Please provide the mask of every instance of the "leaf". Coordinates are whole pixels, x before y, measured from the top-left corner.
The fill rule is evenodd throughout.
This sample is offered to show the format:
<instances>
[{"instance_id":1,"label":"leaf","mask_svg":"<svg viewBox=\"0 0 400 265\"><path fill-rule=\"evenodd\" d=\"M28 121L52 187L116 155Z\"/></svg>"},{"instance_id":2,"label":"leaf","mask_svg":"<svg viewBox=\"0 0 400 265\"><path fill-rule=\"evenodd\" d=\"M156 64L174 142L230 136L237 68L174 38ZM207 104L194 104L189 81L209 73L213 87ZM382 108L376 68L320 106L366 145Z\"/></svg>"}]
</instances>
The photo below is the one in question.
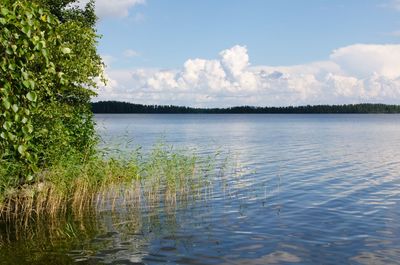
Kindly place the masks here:
<instances>
[{"instance_id":1,"label":"leaf","mask_svg":"<svg viewBox=\"0 0 400 265\"><path fill-rule=\"evenodd\" d=\"M10 132L6 133L8 134L8 138L13 141L16 139L16 136Z\"/></svg>"},{"instance_id":2,"label":"leaf","mask_svg":"<svg viewBox=\"0 0 400 265\"><path fill-rule=\"evenodd\" d=\"M22 82L25 87L29 89L34 89L35 85L35 82L32 80L26 80Z\"/></svg>"},{"instance_id":3,"label":"leaf","mask_svg":"<svg viewBox=\"0 0 400 265\"><path fill-rule=\"evenodd\" d=\"M17 113L19 108L17 104L13 104L11 107L14 112Z\"/></svg>"},{"instance_id":4,"label":"leaf","mask_svg":"<svg viewBox=\"0 0 400 265\"><path fill-rule=\"evenodd\" d=\"M33 132L33 126L30 124L27 125L22 127L22 129L25 134L29 134Z\"/></svg>"},{"instance_id":5,"label":"leaf","mask_svg":"<svg viewBox=\"0 0 400 265\"><path fill-rule=\"evenodd\" d=\"M61 50L63 54L67 54L71 53L71 49L66 47L62 48Z\"/></svg>"},{"instance_id":6,"label":"leaf","mask_svg":"<svg viewBox=\"0 0 400 265\"><path fill-rule=\"evenodd\" d=\"M46 49L42 49L41 51L43 56L47 59L48 57L48 51Z\"/></svg>"},{"instance_id":7,"label":"leaf","mask_svg":"<svg viewBox=\"0 0 400 265\"><path fill-rule=\"evenodd\" d=\"M30 124L26 125L28 126L28 132L31 133L33 132L33 126Z\"/></svg>"},{"instance_id":8,"label":"leaf","mask_svg":"<svg viewBox=\"0 0 400 265\"><path fill-rule=\"evenodd\" d=\"M9 108L10 110L11 104L8 100L9 99L5 98L3 100L3 104L7 111Z\"/></svg>"},{"instance_id":9,"label":"leaf","mask_svg":"<svg viewBox=\"0 0 400 265\"><path fill-rule=\"evenodd\" d=\"M29 182L31 182L34 178L32 174L28 174L26 177L26 181Z\"/></svg>"},{"instance_id":10,"label":"leaf","mask_svg":"<svg viewBox=\"0 0 400 265\"><path fill-rule=\"evenodd\" d=\"M26 151L27 147L26 149L26 146L22 145L19 145L18 148L18 152L22 155L24 155Z\"/></svg>"},{"instance_id":11,"label":"leaf","mask_svg":"<svg viewBox=\"0 0 400 265\"><path fill-rule=\"evenodd\" d=\"M37 101L37 95L36 93L32 91L33 92L30 92L26 94L26 98L30 101L35 102Z\"/></svg>"},{"instance_id":12,"label":"leaf","mask_svg":"<svg viewBox=\"0 0 400 265\"><path fill-rule=\"evenodd\" d=\"M9 121L7 121L3 123L3 128L8 131L11 127L12 127L13 123Z\"/></svg>"},{"instance_id":13,"label":"leaf","mask_svg":"<svg viewBox=\"0 0 400 265\"><path fill-rule=\"evenodd\" d=\"M28 73L26 72L22 72L22 76L24 79L28 79L29 77Z\"/></svg>"},{"instance_id":14,"label":"leaf","mask_svg":"<svg viewBox=\"0 0 400 265\"><path fill-rule=\"evenodd\" d=\"M7 8L3 7L1 7L1 14L4 16L8 15L9 11Z\"/></svg>"},{"instance_id":15,"label":"leaf","mask_svg":"<svg viewBox=\"0 0 400 265\"><path fill-rule=\"evenodd\" d=\"M7 47L6 50L6 54L11 55L13 54L13 51L11 47Z\"/></svg>"},{"instance_id":16,"label":"leaf","mask_svg":"<svg viewBox=\"0 0 400 265\"><path fill-rule=\"evenodd\" d=\"M27 25L22 28L22 32L26 34L30 39L31 35L31 30L29 26Z\"/></svg>"}]
</instances>

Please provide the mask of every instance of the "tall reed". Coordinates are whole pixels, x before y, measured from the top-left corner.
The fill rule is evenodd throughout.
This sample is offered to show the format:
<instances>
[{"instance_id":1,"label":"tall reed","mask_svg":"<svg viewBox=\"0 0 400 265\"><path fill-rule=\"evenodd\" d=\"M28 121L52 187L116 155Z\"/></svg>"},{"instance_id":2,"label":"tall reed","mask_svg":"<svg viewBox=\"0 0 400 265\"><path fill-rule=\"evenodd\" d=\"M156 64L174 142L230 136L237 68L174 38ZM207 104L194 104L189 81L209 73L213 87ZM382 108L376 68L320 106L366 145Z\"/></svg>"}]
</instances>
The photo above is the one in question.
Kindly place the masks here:
<instances>
[{"instance_id":1,"label":"tall reed","mask_svg":"<svg viewBox=\"0 0 400 265\"><path fill-rule=\"evenodd\" d=\"M68 154L58 161L40 171L36 183L19 187L8 180L13 179L7 175L13 173L13 166L3 162L0 167L0 216L3 221L27 225L32 220L40 218L54 219L69 215L82 216L90 212L100 212L106 210L114 211L116 207L155 207L173 205L180 201L197 197L204 196L204 189L210 184L209 177L211 172L219 169L211 166L215 158L211 156L203 158L184 150L177 150L170 146L163 144L157 144L148 155L141 154L140 148L129 153L117 154L100 152L97 156L84 160L79 156Z\"/></svg>"}]
</instances>

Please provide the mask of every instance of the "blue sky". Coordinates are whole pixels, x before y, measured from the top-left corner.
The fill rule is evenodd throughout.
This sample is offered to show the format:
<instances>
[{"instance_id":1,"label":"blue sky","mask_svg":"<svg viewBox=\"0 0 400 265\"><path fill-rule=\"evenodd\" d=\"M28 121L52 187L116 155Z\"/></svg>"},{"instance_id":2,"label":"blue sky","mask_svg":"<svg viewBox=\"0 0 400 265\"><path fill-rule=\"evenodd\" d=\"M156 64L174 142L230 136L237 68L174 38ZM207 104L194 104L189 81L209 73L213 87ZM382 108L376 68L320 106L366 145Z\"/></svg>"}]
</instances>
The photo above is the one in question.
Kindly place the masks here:
<instances>
[{"instance_id":1,"label":"blue sky","mask_svg":"<svg viewBox=\"0 0 400 265\"><path fill-rule=\"evenodd\" d=\"M400 53L400 0L200 0L97 0L97 12L99 16L98 31L103 35L99 45L100 52L107 64L106 73L111 82L100 90L99 100L113 99L150 104L174 104L198 106L223 106L248 104L257 105L287 105L371 102L397 103L400 98L400 67L396 62Z\"/></svg>"}]
</instances>

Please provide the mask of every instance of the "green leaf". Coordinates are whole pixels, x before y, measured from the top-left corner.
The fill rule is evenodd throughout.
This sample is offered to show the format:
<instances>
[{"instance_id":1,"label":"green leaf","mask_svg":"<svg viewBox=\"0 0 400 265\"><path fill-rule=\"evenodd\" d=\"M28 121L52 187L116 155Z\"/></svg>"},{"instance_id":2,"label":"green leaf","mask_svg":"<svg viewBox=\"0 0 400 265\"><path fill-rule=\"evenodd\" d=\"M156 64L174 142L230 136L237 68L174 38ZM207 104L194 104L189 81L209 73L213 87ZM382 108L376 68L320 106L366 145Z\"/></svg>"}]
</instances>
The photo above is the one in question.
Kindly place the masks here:
<instances>
[{"instance_id":1,"label":"green leaf","mask_svg":"<svg viewBox=\"0 0 400 265\"><path fill-rule=\"evenodd\" d=\"M22 155L24 155L27 149L26 146L22 145L19 145L18 148L18 152Z\"/></svg>"},{"instance_id":2,"label":"green leaf","mask_svg":"<svg viewBox=\"0 0 400 265\"><path fill-rule=\"evenodd\" d=\"M11 106L11 104L8 100L7 98L3 98L3 104L7 111L8 110L9 110Z\"/></svg>"},{"instance_id":3,"label":"green leaf","mask_svg":"<svg viewBox=\"0 0 400 265\"><path fill-rule=\"evenodd\" d=\"M31 30L29 26L27 25L22 28L22 32L26 34L30 39L31 35Z\"/></svg>"},{"instance_id":4,"label":"green leaf","mask_svg":"<svg viewBox=\"0 0 400 265\"><path fill-rule=\"evenodd\" d=\"M34 178L35 177L31 174L28 174L26 177L26 181L29 182L31 182Z\"/></svg>"},{"instance_id":5,"label":"green leaf","mask_svg":"<svg viewBox=\"0 0 400 265\"><path fill-rule=\"evenodd\" d=\"M33 126L30 124L27 125L28 129L28 132L31 133L33 132Z\"/></svg>"},{"instance_id":6,"label":"green leaf","mask_svg":"<svg viewBox=\"0 0 400 265\"><path fill-rule=\"evenodd\" d=\"M33 131L33 126L30 124L27 125L22 127L22 132L23 130L24 134L31 134Z\"/></svg>"},{"instance_id":7,"label":"green leaf","mask_svg":"<svg viewBox=\"0 0 400 265\"><path fill-rule=\"evenodd\" d=\"M12 51L11 47L7 47L6 50L6 54L11 55L13 54L13 49Z\"/></svg>"},{"instance_id":8,"label":"green leaf","mask_svg":"<svg viewBox=\"0 0 400 265\"><path fill-rule=\"evenodd\" d=\"M23 128L22 126L22 132L26 135L30 133L28 131L25 125Z\"/></svg>"},{"instance_id":9,"label":"green leaf","mask_svg":"<svg viewBox=\"0 0 400 265\"><path fill-rule=\"evenodd\" d=\"M13 123L9 121L7 121L3 123L3 128L8 131L11 127L12 127Z\"/></svg>"},{"instance_id":10,"label":"green leaf","mask_svg":"<svg viewBox=\"0 0 400 265\"><path fill-rule=\"evenodd\" d=\"M41 51L44 57L47 58L48 58L48 51L46 49L42 49Z\"/></svg>"},{"instance_id":11,"label":"green leaf","mask_svg":"<svg viewBox=\"0 0 400 265\"><path fill-rule=\"evenodd\" d=\"M22 82L25 87L29 89L34 89L35 85L35 82L32 80L26 80Z\"/></svg>"},{"instance_id":12,"label":"green leaf","mask_svg":"<svg viewBox=\"0 0 400 265\"><path fill-rule=\"evenodd\" d=\"M17 113L19 108L17 104L13 104L11 107L14 112Z\"/></svg>"},{"instance_id":13,"label":"green leaf","mask_svg":"<svg viewBox=\"0 0 400 265\"><path fill-rule=\"evenodd\" d=\"M9 11L7 8L3 7L1 7L1 14L4 16L8 15Z\"/></svg>"},{"instance_id":14,"label":"green leaf","mask_svg":"<svg viewBox=\"0 0 400 265\"><path fill-rule=\"evenodd\" d=\"M37 101L37 95L36 93L32 91L33 92L30 92L26 94L26 98L30 101L35 102Z\"/></svg>"},{"instance_id":15,"label":"green leaf","mask_svg":"<svg viewBox=\"0 0 400 265\"><path fill-rule=\"evenodd\" d=\"M71 53L71 49L66 47L62 48L61 50L63 54L67 54Z\"/></svg>"},{"instance_id":16,"label":"green leaf","mask_svg":"<svg viewBox=\"0 0 400 265\"><path fill-rule=\"evenodd\" d=\"M13 141L16 139L16 136L10 132L6 133L8 134L8 138Z\"/></svg>"},{"instance_id":17,"label":"green leaf","mask_svg":"<svg viewBox=\"0 0 400 265\"><path fill-rule=\"evenodd\" d=\"M22 72L22 76L26 81L29 77L29 76L27 72Z\"/></svg>"}]
</instances>

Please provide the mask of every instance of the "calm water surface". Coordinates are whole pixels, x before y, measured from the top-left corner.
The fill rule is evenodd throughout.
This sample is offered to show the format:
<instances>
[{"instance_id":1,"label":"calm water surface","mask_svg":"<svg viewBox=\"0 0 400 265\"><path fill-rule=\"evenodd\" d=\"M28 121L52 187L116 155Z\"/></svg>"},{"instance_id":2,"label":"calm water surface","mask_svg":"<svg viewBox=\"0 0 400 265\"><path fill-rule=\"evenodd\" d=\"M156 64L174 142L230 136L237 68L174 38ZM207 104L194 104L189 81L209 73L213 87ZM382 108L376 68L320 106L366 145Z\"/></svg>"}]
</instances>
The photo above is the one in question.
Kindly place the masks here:
<instances>
[{"instance_id":1,"label":"calm water surface","mask_svg":"<svg viewBox=\"0 0 400 265\"><path fill-rule=\"evenodd\" d=\"M194 203L153 215L144 213L132 214L121 213L118 218L106 214L97 216L91 231L85 235L58 242L17 242L3 246L1 264L49 264L49 260L59 264L298 264L400 264L400 115L97 115L98 131L102 136L105 145L128 149L140 145L147 149L162 138L164 142L180 147L189 148L200 154L211 154L222 149L237 166L237 170L226 175L226 187L217 186L206 202Z\"/></svg>"}]
</instances>

